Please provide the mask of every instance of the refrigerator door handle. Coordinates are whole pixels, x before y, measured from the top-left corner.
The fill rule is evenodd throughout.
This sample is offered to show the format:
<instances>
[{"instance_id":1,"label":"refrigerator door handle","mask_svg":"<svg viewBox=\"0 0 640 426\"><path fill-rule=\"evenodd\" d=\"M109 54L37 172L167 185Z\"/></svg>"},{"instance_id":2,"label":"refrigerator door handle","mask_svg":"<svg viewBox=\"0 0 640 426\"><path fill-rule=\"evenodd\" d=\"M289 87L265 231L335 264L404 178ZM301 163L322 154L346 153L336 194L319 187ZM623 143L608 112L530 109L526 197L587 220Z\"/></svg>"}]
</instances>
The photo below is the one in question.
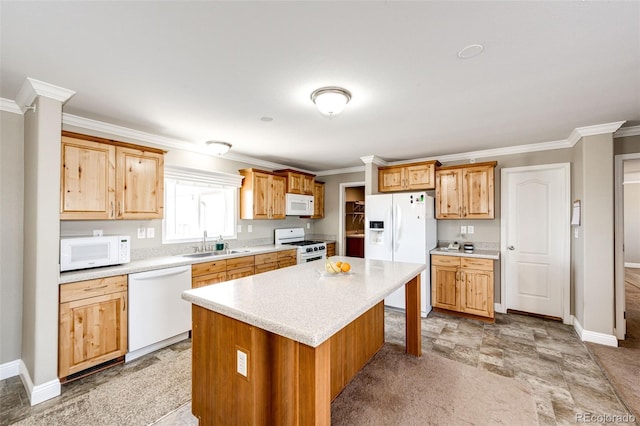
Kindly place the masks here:
<instances>
[{"instance_id":1,"label":"refrigerator door handle","mask_svg":"<svg viewBox=\"0 0 640 426\"><path fill-rule=\"evenodd\" d=\"M393 238L395 245L394 251L397 251L399 247L400 243L401 235L401 226L402 218L400 205L396 204L395 205L395 209L394 226L395 230L394 234L394 238Z\"/></svg>"}]
</instances>

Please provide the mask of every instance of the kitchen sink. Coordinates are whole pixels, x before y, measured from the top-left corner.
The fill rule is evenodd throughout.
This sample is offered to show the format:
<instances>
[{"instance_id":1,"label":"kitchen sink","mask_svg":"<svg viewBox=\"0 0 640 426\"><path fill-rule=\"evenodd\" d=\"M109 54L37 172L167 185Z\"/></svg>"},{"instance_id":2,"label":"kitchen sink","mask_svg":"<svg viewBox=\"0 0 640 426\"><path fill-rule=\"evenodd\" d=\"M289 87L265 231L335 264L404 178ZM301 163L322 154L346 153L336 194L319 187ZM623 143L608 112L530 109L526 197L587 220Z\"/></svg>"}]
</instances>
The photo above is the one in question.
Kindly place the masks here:
<instances>
[{"instance_id":1,"label":"kitchen sink","mask_svg":"<svg viewBox=\"0 0 640 426\"><path fill-rule=\"evenodd\" d=\"M181 255L182 257L193 258L197 258L210 257L223 255L230 254L247 253L250 251L246 250L228 250L230 251L208 252L204 252L187 254Z\"/></svg>"}]
</instances>

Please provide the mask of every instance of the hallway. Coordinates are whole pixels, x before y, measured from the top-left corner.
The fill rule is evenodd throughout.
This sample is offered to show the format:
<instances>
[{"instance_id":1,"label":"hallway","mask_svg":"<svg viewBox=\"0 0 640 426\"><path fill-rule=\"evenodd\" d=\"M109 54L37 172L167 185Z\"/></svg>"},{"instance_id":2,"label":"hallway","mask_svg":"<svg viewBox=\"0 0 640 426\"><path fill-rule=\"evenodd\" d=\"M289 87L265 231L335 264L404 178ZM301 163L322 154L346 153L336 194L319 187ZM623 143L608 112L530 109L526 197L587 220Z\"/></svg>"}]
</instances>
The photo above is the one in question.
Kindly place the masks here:
<instances>
[{"instance_id":1,"label":"hallway","mask_svg":"<svg viewBox=\"0 0 640 426\"><path fill-rule=\"evenodd\" d=\"M594 356L598 363L605 372L609 380L620 398L631 412L635 414L636 418L640 418L640 383L637 378L640 377L640 269L630 268L625 268L626 320L627 318L626 339L619 342L619 347L615 348L591 343L587 343L587 346Z\"/></svg>"}]
</instances>

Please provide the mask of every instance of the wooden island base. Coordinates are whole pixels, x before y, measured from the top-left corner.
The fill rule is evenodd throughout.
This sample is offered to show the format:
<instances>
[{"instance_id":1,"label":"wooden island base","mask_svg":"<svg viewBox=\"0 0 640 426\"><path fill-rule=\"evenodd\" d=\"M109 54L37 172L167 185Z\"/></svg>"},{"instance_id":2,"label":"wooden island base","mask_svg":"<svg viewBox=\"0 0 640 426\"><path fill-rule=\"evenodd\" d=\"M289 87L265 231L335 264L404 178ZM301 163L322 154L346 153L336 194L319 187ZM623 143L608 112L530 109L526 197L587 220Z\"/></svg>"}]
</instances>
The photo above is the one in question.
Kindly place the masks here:
<instances>
[{"instance_id":1,"label":"wooden island base","mask_svg":"<svg viewBox=\"0 0 640 426\"><path fill-rule=\"evenodd\" d=\"M331 425L331 402L358 372L384 344L384 305L381 301L316 347L310 346L215 312L194 304L192 312L193 327L192 334L192 412L199 420L199 425ZM420 311L420 275L405 284L407 307L407 353L417 356L421 356ZM246 354L246 377L238 372L243 361L238 360L239 352Z\"/></svg>"}]
</instances>

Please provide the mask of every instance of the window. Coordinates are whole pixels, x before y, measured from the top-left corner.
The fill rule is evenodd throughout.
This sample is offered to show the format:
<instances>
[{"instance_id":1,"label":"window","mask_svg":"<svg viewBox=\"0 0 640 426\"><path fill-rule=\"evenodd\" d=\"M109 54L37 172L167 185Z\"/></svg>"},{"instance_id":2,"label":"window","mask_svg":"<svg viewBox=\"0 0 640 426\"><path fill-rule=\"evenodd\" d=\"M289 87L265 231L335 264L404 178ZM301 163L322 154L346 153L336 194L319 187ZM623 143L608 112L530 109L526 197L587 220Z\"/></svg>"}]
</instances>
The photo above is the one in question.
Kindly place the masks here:
<instances>
[{"instance_id":1,"label":"window","mask_svg":"<svg viewBox=\"0 0 640 426\"><path fill-rule=\"evenodd\" d=\"M236 239L236 233L238 213L238 190L242 181L242 176L213 172L199 171L185 168L167 167L165 171L165 212L163 222L163 243L171 243L201 241L205 230L209 238L214 239L220 235L225 239Z\"/></svg>"}]
</instances>

